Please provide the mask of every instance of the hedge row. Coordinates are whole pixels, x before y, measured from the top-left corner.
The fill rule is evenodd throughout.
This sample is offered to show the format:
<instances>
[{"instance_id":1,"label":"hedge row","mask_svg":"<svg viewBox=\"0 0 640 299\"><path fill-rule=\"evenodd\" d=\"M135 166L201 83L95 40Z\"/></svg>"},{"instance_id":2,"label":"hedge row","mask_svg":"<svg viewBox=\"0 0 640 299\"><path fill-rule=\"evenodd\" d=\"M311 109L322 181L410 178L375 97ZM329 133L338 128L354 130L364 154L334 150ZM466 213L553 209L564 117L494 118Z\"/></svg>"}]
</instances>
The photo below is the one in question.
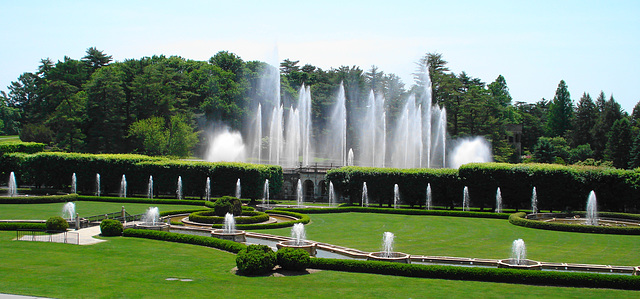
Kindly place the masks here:
<instances>
[{"instance_id":1,"label":"hedge row","mask_svg":"<svg viewBox=\"0 0 640 299\"><path fill-rule=\"evenodd\" d=\"M637 235L640 235L640 227L612 227L602 226L582 225L548 222L533 220L524 218L525 213L521 212L519 213L515 213L509 216L509 222L512 224L525 227L540 229L561 231L587 233L610 234ZM617 213L607 213L611 216L615 216Z\"/></svg>"},{"instance_id":2,"label":"hedge row","mask_svg":"<svg viewBox=\"0 0 640 299\"><path fill-rule=\"evenodd\" d=\"M242 195L246 198L261 198L265 179L269 179L271 195L279 193L282 186L282 168L278 166L241 163L219 163L177 160L139 155L109 154L92 154L43 152L34 154L11 153L0 156L0 176L6 179L11 171L15 172L18 185L32 185L40 187L50 187L61 190L69 190L72 174L76 172L78 192L85 194L96 194L96 173L101 175L101 193L115 193L119 191L122 174L126 175L129 194L147 194L149 179L153 175L154 185L154 197L160 194L172 196L176 194L178 176L181 176L184 196L204 197L207 176L211 179L211 193L216 196L235 195L236 181L241 179Z\"/></svg>"},{"instance_id":3,"label":"hedge row","mask_svg":"<svg viewBox=\"0 0 640 299\"><path fill-rule=\"evenodd\" d=\"M430 183L432 194L432 206L458 207L462 205L464 187L468 186L472 206L483 209L495 209L496 190L500 186L502 197L503 209L531 209L532 187L536 187L539 210L564 211L585 210L588 194L592 189L596 193L599 209L604 211L633 212L640 210L640 169L630 170L583 166L568 166L545 164L470 163L462 166L458 169L406 169L345 167L328 171L326 179L331 181L339 194L348 198L351 203L361 204L363 183L367 183L369 202L390 207L393 203L393 192L394 184L398 184L402 203L412 206L425 204L427 187Z\"/></svg>"},{"instance_id":4,"label":"hedge row","mask_svg":"<svg viewBox=\"0 0 640 299\"><path fill-rule=\"evenodd\" d=\"M204 206L206 201L202 200L189 200L167 199L163 199L155 198L151 199L147 198L121 197L96 196L92 196L78 195L77 198L78 201L85 201L108 202L135 203L152 204L166 204L183 205L187 205Z\"/></svg>"},{"instance_id":5,"label":"hedge row","mask_svg":"<svg viewBox=\"0 0 640 299\"><path fill-rule=\"evenodd\" d=\"M9 222L4 222L0 223L0 231L11 231L27 229L28 230L45 230L46 228L46 224L44 223L39 223Z\"/></svg>"},{"instance_id":6,"label":"hedge row","mask_svg":"<svg viewBox=\"0 0 640 299\"><path fill-rule=\"evenodd\" d=\"M236 225L236 229L249 230L272 229L290 227L297 223L302 223L306 224L310 222L310 217L307 215L299 213L277 209L278 210L270 210L265 212L268 214L277 214L291 216L299 219L296 220L288 221L284 222L280 222L265 224L240 224ZM215 225L212 227L223 227L220 225Z\"/></svg>"},{"instance_id":7,"label":"hedge row","mask_svg":"<svg viewBox=\"0 0 640 299\"><path fill-rule=\"evenodd\" d=\"M215 224L223 224L225 217L215 216L215 211L211 210L208 210L191 213L188 220L200 223ZM234 217L236 224L250 224L268 221L270 216L263 212L243 210L241 216L247 216L245 217Z\"/></svg>"},{"instance_id":8,"label":"hedge row","mask_svg":"<svg viewBox=\"0 0 640 299\"><path fill-rule=\"evenodd\" d=\"M183 243L211 247L234 253L238 253L242 249L246 248L246 245L232 241L209 237L193 235L175 233L151 230L131 229L125 229L122 236L129 237L133 237L151 239L166 241L170 242Z\"/></svg>"},{"instance_id":9,"label":"hedge row","mask_svg":"<svg viewBox=\"0 0 640 299\"><path fill-rule=\"evenodd\" d=\"M532 271L511 269L468 267L391 263L388 262L336 259L312 258L308 268L341 271L412 277L478 281L489 282L509 283L574 287L601 288L640 290L640 276L611 275L588 273L545 271Z\"/></svg>"},{"instance_id":10,"label":"hedge row","mask_svg":"<svg viewBox=\"0 0 640 299\"><path fill-rule=\"evenodd\" d=\"M19 152L31 154L43 151L46 145L42 143L30 142L14 141L9 142L4 142L0 143L0 154Z\"/></svg>"},{"instance_id":11,"label":"hedge row","mask_svg":"<svg viewBox=\"0 0 640 299\"><path fill-rule=\"evenodd\" d=\"M206 208L198 208L196 209L190 209L178 210L164 211L159 213L159 216L162 217L170 216L174 215L191 213L195 212L209 210Z\"/></svg>"},{"instance_id":12,"label":"hedge row","mask_svg":"<svg viewBox=\"0 0 640 299\"><path fill-rule=\"evenodd\" d=\"M449 210L435 210L413 209L404 209L382 208L369 207L349 206L342 206L344 207L332 208L279 208L279 210L283 210L302 213L311 214L338 213L352 212L367 213L395 214L412 215L428 215L443 216L464 217L485 218L508 219L510 214L506 213L494 213L469 211Z\"/></svg>"},{"instance_id":13,"label":"hedge row","mask_svg":"<svg viewBox=\"0 0 640 299\"><path fill-rule=\"evenodd\" d=\"M74 194L67 195L63 195L43 196L27 196L5 197L0 197L0 204L31 204L52 203L56 203L74 201L78 200L78 195Z\"/></svg>"}]
</instances>

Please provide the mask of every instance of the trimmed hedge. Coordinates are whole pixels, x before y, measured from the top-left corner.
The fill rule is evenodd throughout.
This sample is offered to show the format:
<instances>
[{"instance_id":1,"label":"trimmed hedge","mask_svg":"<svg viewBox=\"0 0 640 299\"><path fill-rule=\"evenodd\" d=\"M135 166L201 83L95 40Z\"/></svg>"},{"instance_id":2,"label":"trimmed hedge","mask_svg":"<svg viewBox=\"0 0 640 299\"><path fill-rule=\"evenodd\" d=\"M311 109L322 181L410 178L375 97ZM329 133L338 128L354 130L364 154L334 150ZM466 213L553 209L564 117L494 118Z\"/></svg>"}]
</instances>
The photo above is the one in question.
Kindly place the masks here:
<instances>
[{"instance_id":1,"label":"trimmed hedge","mask_svg":"<svg viewBox=\"0 0 640 299\"><path fill-rule=\"evenodd\" d=\"M4 142L0 143L0 155L8 153L20 152L24 153L31 154L43 151L46 145L44 143L30 142L14 141L9 142Z\"/></svg>"},{"instance_id":2,"label":"trimmed hedge","mask_svg":"<svg viewBox=\"0 0 640 299\"><path fill-rule=\"evenodd\" d=\"M0 231L5 231L26 230L46 230L46 224L44 223L34 223L14 222L4 222L0 223Z\"/></svg>"},{"instance_id":3,"label":"trimmed hedge","mask_svg":"<svg viewBox=\"0 0 640 299\"><path fill-rule=\"evenodd\" d=\"M302 223L306 224L310 222L310 217L304 214L276 209L278 210L270 210L265 212L268 214L277 214L290 216L298 218L297 220L264 224L237 224L235 229L247 230L251 230L270 229L290 227L297 223ZM218 225L213 227L222 227Z\"/></svg>"},{"instance_id":4,"label":"trimmed hedge","mask_svg":"<svg viewBox=\"0 0 640 299\"><path fill-rule=\"evenodd\" d=\"M77 198L78 201L85 201L108 202L135 203L154 204L168 204L204 206L206 201L202 200L189 200L167 199L161 199L155 198L151 199L147 198L129 197L119 197L97 196L92 196L78 195Z\"/></svg>"},{"instance_id":5,"label":"trimmed hedge","mask_svg":"<svg viewBox=\"0 0 640 299\"><path fill-rule=\"evenodd\" d=\"M236 263L239 273L246 275L261 275L269 272L276 266L276 254L269 246L263 245L250 245L239 252L236 258Z\"/></svg>"},{"instance_id":6,"label":"trimmed hedge","mask_svg":"<svg viewBox=\"0 0 640 299\"><path fill-rule=\"evenodd\" d=\"M127 237L131 237L151 239L171 242L191 244L215 248L234 253L236 253L247 247L244 244L216 238L201 236L158 231L151 230L133 229L124 229L123 236Z\"/></svg>"},{"instance_id":7,"label":"trimmed hedge","mask_svg":"<svg viewBox=\"0 0 640 299\"><path fill-rule=\"evenodd\" d=\"M69 227L68 221L59 216L53 216L48 219L45 224L47 232L48 231L66 231Z\"/></svg>"},{"instance_id":8,"label":"trimmed hedge","mask_svg":"<svg viewBox=\"0 0 640 299\"><path fill-rule=\"evenodd\" d=\"M372 207L346 206L335 208L278 208L278 211L287 211L310 214L337 213L355 212L364 213L398 214L409 215L431 215L442 216L465 217L483 218L508 219L510 214L508 213L501 213L479 212L470 211L448 210L435 210L413 209L374 208Z\"/></svg>"},{"instance_id":9,"label":"trimmed hedge","mask_svg":"<svg viewBox=\"0 0 640 299\"><path fill-rule=\"evenodd\" d=\"M526 214L523 212L511 214L509 217L509 221L511 224L525 227L540 229L572 232L587 233L610 234L635 235L640 235L640 227L611 227L601 226L581 225L561 223L546 222L528 219L524 218ZM611 213L607 213L608 216L613 217L618 217L615 215L620 215L620 218L625 217L625 214ZM626 214L629 219L637 219L639 215L632 215Z\"/></svg>"},{"instance_id":10,"label":"trimmed hedge","mask_svg":"<svg viewBox=\"0 0 640 299\"><path fill-rule=\"evenodd\" d=\"M282 247L276 253L277 264L281 266L284 270L302 271L306 269L310 262L310 256L308 252L300 248Z\"/></svg>"},{"instance_id":11,"label":"trimmed hedge","mask_svg":"<svg viewBox=\"0 0 640 299\"><path fill-rule=\"evenodd\" d=\"M100 224L101 235L104 236L121 236L123 231L123 226L121 222L117 220L111 219L104 219Z\"/></svg>"},{"instance_id":12,"label":"trimmed hedge","mask_svg":"<svg viewBox=\"0 0 640 299\"><path fill-rule=\"evenodd\" d=\"M194 212L189 215L189 220L200 223L215 224L220 224L224 222L225 217L215 216L216 212L212 210L205 210L207 211ZM252 211L242 211L241 216L248 216L246 217L235 217L236 224L250 224L255 223L264 222L269 220L269 216L264 212Z\"/></svg>"},{"instance_id":13,"label":"trimmed hedge","mask_svg":"<svg viewBox=\"0 0 640 299\"><path fill-rule=\"evenodd\" d=\"M67 202L74 201L78 200L78 196L75 194L71 194L67 195L63 195L41 196L28 196L6 197L0 197L0 204L31 204L54 203Z\"/></svg>"},{"instance_id":14,"label":"trimmed hedge","mask_svg":"<svg viewBox=\"0 0 640 299\"><path fill-rule=\"evenodd\" d=\"M191 213L196 212L210 210L206 208L199 208L197 209L188 209L180 210L164 211L159 213L159 216L162 217L174 215Z\"/></svg>"},{"instance_id":15,"label":"trimmed hedge","mask_svg":"<svg viewBox=\"0 0 640 299\"><path fill-rule=\"evenodd\" d=\"M389 275L413 277L492 282L558 286L596 288L605 288L635 290L640 290L640 276L614 275L587 273L550 271L533 271L513 269L488 268L476 267L463 267L432 265L406 264L387 262L338 259L314 258L310 260L309 268L340 271Z\"/></svg>"}]
</instances>

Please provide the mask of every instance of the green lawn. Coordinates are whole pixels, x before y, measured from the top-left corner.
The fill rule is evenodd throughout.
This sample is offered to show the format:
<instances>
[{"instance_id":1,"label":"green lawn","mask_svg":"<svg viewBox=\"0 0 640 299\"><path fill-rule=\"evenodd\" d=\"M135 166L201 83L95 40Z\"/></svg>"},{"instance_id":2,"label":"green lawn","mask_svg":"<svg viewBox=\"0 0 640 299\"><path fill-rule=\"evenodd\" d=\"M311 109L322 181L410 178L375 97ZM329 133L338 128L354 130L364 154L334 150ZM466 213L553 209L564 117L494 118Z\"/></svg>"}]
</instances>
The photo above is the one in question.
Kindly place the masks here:
<instances>
[{"instance_id":1,"label":"green lawn","mask_svg":"<svg viewBox=\"0 0 640 299\"><path fill-rule=\"evenodd\" d=\"M108 242L87 246L33 242L10 241L15 235L11 232L0 232L0 254L3 258L0 264L0 293L5 293L62 298L257 298L283 298L292 297L315 298L379 298L383 297L404 298L423 298L427 297L454 298L480 297L485 298L567 297L584 298L638 298L639 292L602 289L584 289L493 283L413 278L366 274L326 271L305 275L282 277L246 277L234 275L231 271L235 264L235 255L206 247L133 238L108 238ZM192 279L194 281L166 281L170 278Z\"/></svg>"},{"instance_id":2,"label":"green lawn","mask_svg":"<svg viewBox=\"0 0 640 299\"><path fill-rule=\"evenodd\" d=\"M457 217L401 215L364 213L336 213L334 214L311 214L311 224L306 225L306 235L308 239L369 251L380 251L383 232L388 231L395 233L395 250L412 254L504 259L510 256L512 241L520 238L525 241L529 258L540 261L640 266L640 236L611 235L559 232L526 228L512 225L506 220ZM290 227L261 232L286 236L290 235Z\"/></svg>"},{"instance_id":3,"label":"green lawn","mask_svg":"<svg viewBox=\"0 0 640 299\"><path fill-rule=\"evenodd\" d=\"M7 142L21 141L18 135L3 135L5 136L0 136L0 143Z\"/></svg>"},{"instance_id":4,"label":"green lawn","mask_svg":"<svg viewBox=\"0 0 640 299\"><path fill-rule=\"evenodd\" d=\"M128 213L134 215L144 213L150 207L158 207L160 211L180 210L198 208L198 206L182 205L152 204L129 203L96 202L84 201L76 201L76 212L82 217L91 216L121 211L123 205ZM45 220L53 216L62 216L62 209L65 203L53 203L49 204L4 204L0 205L0 219L41 220Z\"/></svg>"}]
</instances>

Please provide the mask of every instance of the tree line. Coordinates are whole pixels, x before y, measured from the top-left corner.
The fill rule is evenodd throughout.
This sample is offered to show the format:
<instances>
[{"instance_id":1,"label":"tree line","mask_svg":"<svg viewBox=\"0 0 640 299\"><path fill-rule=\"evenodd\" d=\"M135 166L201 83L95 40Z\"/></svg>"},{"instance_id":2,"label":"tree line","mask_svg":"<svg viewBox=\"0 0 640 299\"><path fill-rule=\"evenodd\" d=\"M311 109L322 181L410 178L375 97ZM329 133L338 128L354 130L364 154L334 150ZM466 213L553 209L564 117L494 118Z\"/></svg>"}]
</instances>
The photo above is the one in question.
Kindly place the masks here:
<instances>
[{"instance_id":1,"label":"tree line","mask_svg":"<svg viewBox=\"0 0 640 299\"><path fill-rule=\"evenodd\" d=\"M36 72L25 72L0 95L0 134L19 134L22 140L42 142L63 151L98 153L138 153L180 156L201 155L205 149L206 135L199 133L212 123L222 122L239 131L247 130L244 123L259 101L277 103L264 89L265 75L274 68L262 61L245 61L235 54L225 51L218 52L207 61L197 61L175 56L167 57L162 55L114 62L111 56L92 46L80 60L67 57L55 63L49 59L42 59ZM326 70L309 64L299 65L299 61L286 59L279 64L281 101L285 107L296 104L298 91L303 84L311 87L313 128L322 128L327 121L339 84L344 84L348 109L348 132L352 132L358 121L357 112L365 107L371 89L384 97L389 124L397 117L409 93L422 95L425 84L432 84L431 102L447 108L448 133L451 138L478 135L485 136L492 144L495 161L519 162L523 159L540 162L608 164L618 167L637 167L640 162L639 105L629 116L611 96L608 101L602 92L594 102L587 93L574 106L564 81L560 82L553 101L544 99L532 104L513 101L504 77L500 76L488 84L463 72L456 74L449 70L441 53L428 53L416 63L415 82L408 88L396 74L386 73L374 66L367 70L354 66L343 66ZM522 145L525 155L521 157L507 141L511 133L506 128L513 123L523 125ZM429 70L429 81L421 74L424 68ZM358 148L356 140L349 147ZM324 134L316 130L313 134Z\"/></svg>"}]
</instances>

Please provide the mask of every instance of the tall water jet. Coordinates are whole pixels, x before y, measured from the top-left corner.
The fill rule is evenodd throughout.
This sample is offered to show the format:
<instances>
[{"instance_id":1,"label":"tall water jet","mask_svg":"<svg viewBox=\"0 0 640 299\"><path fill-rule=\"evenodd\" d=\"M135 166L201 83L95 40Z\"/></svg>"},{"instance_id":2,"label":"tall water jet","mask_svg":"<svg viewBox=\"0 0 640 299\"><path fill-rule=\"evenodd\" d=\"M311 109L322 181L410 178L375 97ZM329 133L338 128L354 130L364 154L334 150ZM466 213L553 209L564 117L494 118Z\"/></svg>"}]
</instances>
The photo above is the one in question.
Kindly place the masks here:
<instances>
[{"instance_id":1,"label":"tall water jet","mask_svg":"<svg viewBox=\"0 0 640 299\"><path fill-rule=\"evenodd\" d=\"M470 209L470 200L469 191L467 186L465 186L463 190L463 211L469 211Z\"/></svg>"},{"instance_id":2,"label":"tall water jet","mask_svg":"<svg viewBox=\"0 0 640 299\"><path fill-rule=\"evenodd\" d=\"M296 246L298 246L303 245L306 241L306 235L304 225L303 223L297 223L293 225L291 232L291 236L294 240Z\"/></svg>"},{"instance_id":3,"label":"tall water jet","mask_svg":"<svg viewBox=\"0 0 640 299\"><path fill-rule=\"evenodd\" d=\"M427 210L431 210L432 204L432 192L430 183L428 183L426 191L426 198L425 207Z\"/></svg>"},{"instance_id":4,"label":"tall water jet","mask_svg":"<svg viewBox=\"0 0 640 299\"><path fill-rule=\"evenodd\" d=\"M310 86L306 86L303 84L300 89L298 104L298 109L300 112L301 139L302 145L301 147L302 151L302 159L303 165L310 165L311 161L313 161L311 154L312 152L311 144L312 124L312 104Z\"/></svg>"},{"instance_id":5,"label":"tall water jet","mask_svg":"<svg viewBox=\"0 0 640 299\"><path fill-rule=\"evenodd\" d=\"M525 260L526 260L526 247L524 242L522 239L518 239L513 241L512 245L512 249L511 258L516 265L523 265Z\"/></svg>"},{"instance_id":6,"label":"tall water jet","mask_svg":"<svg viewBox=\"0 0 640 299\"><path fill-rule=\"evenodd\" d=\"M362 192L362 201L361 206L365 207L369 207L369 200L367 186L366 182L363 183Z\"/></svg>"},{"instance_id":7,"label":"tall water jet","mask_svg":"<svg viewBox=\"0 0 640 299\"><path fill-rule=\"evenodd\" d=\"M598 224L597 204L596 195L594 191L592 190L589 194L587 202L586 220L586 224L588 225L592 225L597 226Z\"/></svg>"},{"instance_id":8,"label":"tall water jet","mask_svg":"<svg viewBox=\"0 0 640 299\"><path fill-rule=\"evenodd\" d=\"M223 232L229 234L235 232L235 220L233 214L229 213L226 213L224 218L223 227Z\"/></svg>"},{"instance_id":9,"label":"tall water jet","mask_svg":"<svg viewBox=\"0 0 640 299\"><path fill-rule=\"evenodd\" d=\"M119 193L119 197L127 197L127 182L126 177L123 173L121 180Z\"/></svg>"},{"instance_id":10,"label":"tall water jet","mask_svg":"<svg viewBox=\"0 0 640 299\"><path fill-rule=\"evenodd\" d=\"M389 232L384 232L382 240L382 250L378 252L372 252L367 255L367 260L371 260L386 261L404 263L411 263L410 256L407 254L393 251L394 241L395 237L393 233Z\"/></svg>"},{"instance_id":11,"label":"tall water jet","mask_svg":"<svg viewBox=\"0 0 640 299\"><path fill-rule=\"evenodd\" d=\"M280 159L283 149L284 145L283 126L283 117L284 109L282 105L278 104L278 105L274 107L272 111L270 124L269 135L269 164L280 165L281 161ZM278 102L279 100L279 88L278 90Z\"/></svg>"},{"instance_id":12,"label":"tall water jet","mask_svg":"<svg viewBox=\"0 0 640 299\"><path fill-rule=\"evenodd\" d=\"M71 182L71 186L70 193L73 194L77 193L77 180L76 173L73 173L72 175Z\"/></svg>"},{"instance_id":13,"label":"tall water jet","mask_svg":"<svg viewBox=\"0 0 640 299\"><path fill-rule=\"evenodd\" d=\"M358 165L362 166L381 167L384 162L384 121L384 97L381 95L375 95L374 91L371 90L367 101L364 114L363 119L358 129L359 137L359 150Z\"/></svg>"},{"instance_id":14,"label":"tall water jet","mask_svg":"<svg viewBox=\"0 0 640 299\"><path fill-rule=\"evenodd\" d=\"M477 136L471 139L465 139L458 141L458 144L454 148L451 154L450 161L451 168L459 168L461 165L474 162L482 163L492 161L491 145L482 137Z\"/></svg>"},{"instance_id":15,"label":"tall water jet","mask_svg":"<svg viewBox=\"0 0 640 299\"><path fill-rule=\"evenodd\" d=\"M11 197L13 197L17 195L17 185L15 176L14 172L10 172L8 184L8 195Z\"/></svg>"},{"instance_id":16,"label":"tall water jet","mask_svg":"<svg viewBox=\"0 0 640 299\"><path fill-rule=\"evenodd\" d=\"M153 197L153 177L151 174L149 177L147 192L147 198L152 199Z\"/></svg>"},{"instance_id":17,"label":"tall water jet","mask_svg":"<svg viewBox=\"0 0 640 299\"><path fill-rule=\"evenodd\" d=\"M400 193L398 184L394 184L394 209L397 209L399 207L400 199Z\"/></svg>"},{"instance_id":18,"label":"tall water jet","mask_svg":"<svg viewBox=\"0 0 640 299\"><path fill-rule=\"evenodd\" d=\"M325 155L333 164L342 165L347 165L347 144L346 146L347 128L346 97L343 83L341 82L335 104L329 118L326 139L323 144L327 144L327 151Z\"/></svg>"},{"instance_id":19,"label":"tall water jet","mask_svg":"<svg viewBox=\"0 0 640 299\"><path fill-rule=\"evenodd\" d=\"M75 219L76 214L75 203L71 202L67 202L63 207L62 212L62 217L71 221L74 221Z\"/></svg>"},{"instance_id":20,"label":"tall water jet","mask_svg":"<svg viewBox=\"0 0 640 299\"><path fill-rule=\"evenodd\" d=\"M239 177L236 183L235 193L235 197L239 199L241 198L241 182Z\"/></svg>"},{"instance_id":21,"label":"tall water jet","mask_svg":"<svg viewBox=\"0 0 640 299\"><path fill-rule=\"evenodd\" d=\"M206 201L210 201L211 199L211 182L210 177L207 177L205 189L205 199Z\"/></svg>"},{"instance_id":22,"label":"tall water jet","mask_svg":"<svg viewBox=\"0 0 640 299\"><path fill-rule=\"evenodd\" d=\"M159 211L158 207L149 207L145 213L142 217L141 221L146 225L154 226L158 224L159 222Z\"/></svg>"},{"instance_id":23,"label":"tall water jet","mask_svg":"<svg viewBox=\"0 0 640 299\"><path fill-rule=\"evenodd\" d=\"M302 208L304 200L303 199L303 191L302 184L300 179L298 179L296 189L296 196L297 206Z\"/></svg>"},{"instance_id":24,"label":"tall water jet","mask_svg":"<svg viewBox=\"0 0 640 299\"><path fill-rule=\"evenodd\" d=\"M283 165L290 167L296 167L299 161L300 154L301 150L301 145L300 118L299 111L291 106L289 110L289 115L286 123L285 138L284 154Z\"/></svg>"},{"instance_id":25,"label":"tall water jet","mask_svg":"<svg viewBox=\"0 0 640 299\"><path fill-rule=\"evenodd\" d=\"M521 238L513 241L511 249L511 257L508 259L498 260L498 268L524 269L533 270L542 270L542 266L540 262L530 260L526 258L526 247L524 242Z\"/></svg>"},{"instance_id":26,"label":"tall water jet","mask_svg":"<svg viewBox=\"0 0 640 299\"><path fill-rule=\"evenodd\" d=\"M498 187L496 193L496 200L495 213L502 213L502 197L500 187Z\"/></svg>"},{"instance_id":27,"label":"tall water jet","mask_svg":"<svg viewBox=\"0 0 640 299\"><path fill-rule=\"evenodd\" d=\"M176 196L179 200L183 199L182 181L181 176L179 176L177 182Z\"/></svg>"},{"instance_id":28,"label":"tall water jet","mask_svg":"<svg viewBox=\"0 0 640 299\"><path fill-rule=\"evenodd\" d=\"M253 152L257 163L262 163L262 106L259 102L258 105L254 122L254 127L253 131L254 135L253 140Z\"/></svg>"},{"instance_id":29,"label":"tall water jet","mask_svg":"<svg viewBox=\"0 0 640 299\"><path fill-rule=\"evenodd\" d=\"M350 148L348 152L347 162L347 166L354 166L354 153L352 148Z\"/></svg>"},{"instance_id":30,"label":"tall water jet","mask_svg":"<svg viewBox=\"0 0 640 299\"><path fill-rule=\"evenodd\" d=\"M242 162L246 160L246 147L240 132L230 130L228 127L217 128L216 132L208 134L209 146L205 155L205 160L212 162L218 162L222 161L229 162Z\"/></svg>"},{"instance_id":31,"label":"tall water jet","mask_svg":"<svg viewBox=\"0 0 640 299\"><path fill-rule=\"evenodd\" d=\"M265 205L265 203L268 207L269 203L269 180L265 178L265 182L263 186L263 191L262 204Z\"/></svg>"},{"instance_id":32,"label":"tall water jet","mask_svg":"<svg viewBox=\"0 0 640 299\"><path fill-rule=\"evenodd\" d=\"M385 232L383 233L382 246L382 256L387 258L392 257L395 236L393 233L389 232Z\"/></svg>"},{"instance_id":33,"label":"tall water jet","mask_svg":"<svg viewBox=\"0 0 640 299\"><path fill-rule=\"evenodd\" d=\"M334 206L336 202L336 196L333 183L330 180L329 187L329 195L328 193L329 198L329 202L330 206Z\"/></svg>"},{"instance_id":34,"label":"tall water jet","mask_svg":"<svg viewBox=\"0 0 640 299\"><path fill-rule=\"evenodd\" d=\"M98 172L96 175L96 196L101 196L101 180L100 175Z\"/></svg>"},{"instance_id":35,"label":"tall water jet","mask_svg":"<svg viewBox=\"0 0 640 299\"><path fill-rule=\"evenodd\" d=\"M535 186L532 188L531 203L531 209L533 214L537 214L538 210L537 201L537 190Z\"/></svg>"}]
</instances>

